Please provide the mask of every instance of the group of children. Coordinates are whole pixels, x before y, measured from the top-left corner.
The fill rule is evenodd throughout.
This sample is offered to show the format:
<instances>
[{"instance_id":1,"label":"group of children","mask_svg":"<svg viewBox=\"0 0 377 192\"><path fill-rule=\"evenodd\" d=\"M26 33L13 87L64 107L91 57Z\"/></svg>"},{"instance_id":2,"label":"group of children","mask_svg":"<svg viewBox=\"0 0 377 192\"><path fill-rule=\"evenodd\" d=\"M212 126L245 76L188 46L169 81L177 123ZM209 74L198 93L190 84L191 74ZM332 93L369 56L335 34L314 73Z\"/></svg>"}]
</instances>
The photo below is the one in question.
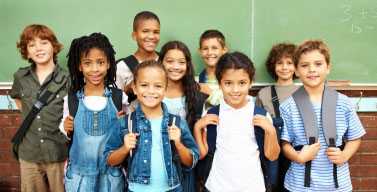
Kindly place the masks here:
<instances>
[{"instance_id":1,"label":"group of children","mask_svg":"<svg viewBox=\"0 0 377 192\"><path fill-rule=\"evenodd\" d=\"M160 38L160 20L153 12L144 11L137 14L134 19L132 37L137 42L138 48L134 54L116 61L115 52L108 38L99 32L77 38L72 41L67 57L69 75L58 66L56 57L62 47L49 27L41 25L31 25L25 28L17 45L24 59L32 64L15 72L11 94L25 119L36 105L40 111L32 121L16 151L20 162L22 191L166 191L316 191L353 191L347 162L357 150L365 132L350 101L346 96L334 91L326 85L326 78L330 71L330 52L322 41L306 41L299 46L286 43L275 45L271 50L266 63L269 74L277 81L275 85L261 89L255 101L249 94L254 78L255 70L252 62L244 53L228 51L223 34L217 30L207 30L200 37L199 52L207 67L200 73L197 83L189 48L181 41L170 41L164 44L159 52L155 51ZM59 89L42 102L42 93L58 85ZM293 84L293 80L298 77L304 85L300 87ZM322 95L336 95L327 97Z\"/></svg>"}]
</instances>

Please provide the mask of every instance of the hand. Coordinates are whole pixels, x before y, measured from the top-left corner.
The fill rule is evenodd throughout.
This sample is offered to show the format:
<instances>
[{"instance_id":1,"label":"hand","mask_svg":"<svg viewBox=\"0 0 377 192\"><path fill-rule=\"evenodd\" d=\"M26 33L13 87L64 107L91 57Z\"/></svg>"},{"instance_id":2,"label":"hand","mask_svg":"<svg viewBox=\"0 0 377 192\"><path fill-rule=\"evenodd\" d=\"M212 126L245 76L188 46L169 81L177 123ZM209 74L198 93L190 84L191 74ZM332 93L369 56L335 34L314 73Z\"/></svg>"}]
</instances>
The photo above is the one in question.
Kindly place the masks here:
<instances>
[{"instance_id":1,"label":"hand","mask_svg":"<svg viewBox=\"0 0 377 192\"><path fill-rule=\"evenodd\" d=\"M175 142L175 143L179 143L180 142L181 134L181 130L175 125L173 125L168 128L169 139Z\"/></svg>"},{"instance_id":2,"label":"hand","mask_svg":"<svg viewBox=\"0 0 377 192\"><path fill-rule=\"evenodd\" d=\"M303 164L314 159L316 156L320 148L320 146L319 142L318 142L311 145L304 145L304 146L300 152L299 151L298 158L298 163Z\"/></svg>"},{"instance_id":3,"label":"hand","mask_svg":"<svg viewBox=\"0 0 377 192\"><path fill-rule=\"evenodd\" d=\"M67 116L64 120L64 124L63 122L64 129L67 134L67 136L70 136L73 131L74 118L73 117L69 115L70 116Z\"/></svg>"},{"instance_id":4,"label":"hand","mask_svg":"<svg viewBox=\"0 0 377 192\"><path fill-rule=\"evenodd\" d=\"M326 153L328 157L328 158L331 162L335 164L340 165L348 161L348 160L345 156L342 150L339 149L341 148L333 147L329 147L326 151Z\"/></svg>"},{"instance_id":5,"label":"hand","mask_svg":"<svg viewBox=\"0 0 377 192\"><path fill-rule=\"evenodd\" d=\"M217 125L219 121L219 119L217 115L213 114L207 114L204 116L195 123L194 129L196 129L200 131L201 131L209 125L211 124L213 125Z\"/></svg>"},{"instance_id":6,"label":"hand","mask_svg":"<svg viewBox=\"0 0 377 192\"><path fill-rule=\"evenodd\" d=\"M266 116L260 115L255 115L253 118L253 125L261 127L263 130L267 132L276 131L272 123Z\"/></svg>"},{"instance_id":7,"label":"hand","mask_svg":"<svg viewBox=\"0 0 377 192\"><path fill-rule=\"evenodd\" d=\"M137 133L128 133L128 134L124 136L124 146L126 150L130 150L136 148L137 138L140 135Z\"/></svg>"},{"instance_id":8,"label":"hand","mask_svg":"<svg viewBox=\"0 0 377 192\"><path fill-rule=\"evenodd\" d=\"M212 91L212 89L205 83L199 83L200 87L200 91L208 95L211 95Z\"/></svg>"}]
</instances>

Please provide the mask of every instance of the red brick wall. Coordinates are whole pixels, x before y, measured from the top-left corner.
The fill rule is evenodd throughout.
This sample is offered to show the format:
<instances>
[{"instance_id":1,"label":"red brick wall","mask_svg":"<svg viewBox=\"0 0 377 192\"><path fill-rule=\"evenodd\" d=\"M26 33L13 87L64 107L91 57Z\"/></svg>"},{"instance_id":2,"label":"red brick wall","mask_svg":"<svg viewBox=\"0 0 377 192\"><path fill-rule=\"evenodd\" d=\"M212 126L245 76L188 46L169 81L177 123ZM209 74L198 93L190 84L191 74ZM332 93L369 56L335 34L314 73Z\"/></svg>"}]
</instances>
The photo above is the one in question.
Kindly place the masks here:
<instances>
[{"instance_id":1,"label":"red brick wall","mask_svg":"<svg viewBox=\"0 0 377 192\"><path fill-rule=\"evenodd\" d=\"M359 113L360 118L367 132L366 136L364 137L360 148L355 156L351 160L351 173L354 190L358 192L377 191L377 113ZM0 111L0 191L19 191L20 189L19 164L14 159L11 154L11 149L10 140L13 135L20 124L20 114L16 111Z\"/></svg>"}]
</instances>

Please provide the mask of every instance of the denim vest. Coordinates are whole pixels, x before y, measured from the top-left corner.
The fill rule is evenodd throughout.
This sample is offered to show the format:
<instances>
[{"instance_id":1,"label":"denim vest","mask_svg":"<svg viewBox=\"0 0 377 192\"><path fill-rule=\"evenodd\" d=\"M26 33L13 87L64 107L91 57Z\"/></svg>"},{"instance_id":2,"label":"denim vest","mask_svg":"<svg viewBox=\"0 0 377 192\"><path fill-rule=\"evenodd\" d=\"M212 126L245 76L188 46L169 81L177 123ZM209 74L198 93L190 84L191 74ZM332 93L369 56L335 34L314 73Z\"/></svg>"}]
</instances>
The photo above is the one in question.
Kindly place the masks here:
<instances>
[{"instance_id":1,"label":"denim vest","mask_svg":"<svg viewBox=\"0 0 377 192\"><path fill-rule=\"evenodd\" d=\"M106 107L98 112L89 110L83 102L84 95L82 91L77 92L77 97L79 101L77 112L74 119L74 131L72 143L69 153L68 171L66 171L85 176L92 176L109 173L114 176L119 176L123 173L120 168L111 168L107 165L104 153L105 146L112 133L112 130L118 130L121 125L117 117L117 110L111 98L111 91L105 88L105 96L107 99Z\"/></svg>"},{"instance_id":2,"label":"denim vest","mask_svg":"<svg viewBox=\"0 0 377 192\"><path fill-rule=\"evenodd\" d=\"M142 111L140 105L138 105L135 111L136 122L133 120L133 130L139 134L137 141L136 147L133 151L133 156L128 169L128 182L131 183L150 184L151 167L152 132L150 123ZM170 189L180 189L181 187L176 167L172 161L172 155L168 133L169 114L166 105L162 103L163 114L162 125L162 142L164 162L168 178L168 184ZM179 127L181 130L181 141L187 148L191 150L193 157L193 163L189 169L193 168L196 164L199 157L199 154L197 146L192 136L185 120L181 118ZM128 132L128 128L119 130L119 131L113 134L106 147L105 153L107 157L111 151L117 149L123 145L123 138Z\"/></svg>"}]
</instances>

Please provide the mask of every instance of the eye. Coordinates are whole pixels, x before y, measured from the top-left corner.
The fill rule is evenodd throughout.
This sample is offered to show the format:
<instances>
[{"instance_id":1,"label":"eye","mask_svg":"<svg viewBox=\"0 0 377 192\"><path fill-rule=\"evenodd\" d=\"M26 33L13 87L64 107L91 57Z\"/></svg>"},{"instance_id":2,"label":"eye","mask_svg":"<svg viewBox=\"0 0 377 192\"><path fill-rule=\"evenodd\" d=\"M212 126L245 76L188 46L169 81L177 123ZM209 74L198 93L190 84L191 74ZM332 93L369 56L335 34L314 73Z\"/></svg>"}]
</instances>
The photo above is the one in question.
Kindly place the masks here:
<instances>
[{"instance_id":1,"label":"eye","mask_svg":"<svg viewBox=\"0 0 377 192\"><path fill-rule=\"evenodd\" d=\"M159 30L155 30L154 33L154 34L159 35L160 33L160 31Z\"/></svg>"},{"instance_id":2,"label":"eye","mask_svg":"<svg viewBox=\"0 0 377 192\"><path fill-rule=\"evenodd\" d=\"M241 81L240 84L241 85L243 86L247 84L247 82L245 81Z\"/></svg>"},{"instance_id":3,"label":"eye","mask_svg":"<svg viewBox=\"0 0 377 192\"><path fill-rule=\"evenodd\" d=\"M43 45L45 45L49 43L49 41L47 40L42 40L41 43Z\"/></svg>"},{"instance_id":4,"label":"eye","mask_svg":"<svg viewBox=\"0 0 377 192\"><path fill-rule=\"evenodd\" d=\"M301 63L299 66L303 68L309 67L308 66L308 64L304 63Z\"/></svg>"},{"instance_id":5,"label":"eye","mask_svg":"<svg viewBox=\"0 0 377 192\"><path fill-rule=\"evenodd\" d=\"M35 43L30 43L26 45L28 46L26 47L30 47L30 48L35 46Z\"/></svg>"},{"instance_id":6,"label":"eye","mask_svg":"<svg viewBox=\"0 0 377 192\"><path fill-rule=\"evenodd\" d=\"M321 62L316 62L315 65L318 66L318 67L323 65L323 63Z\"/></svg>"}]
</instances>

